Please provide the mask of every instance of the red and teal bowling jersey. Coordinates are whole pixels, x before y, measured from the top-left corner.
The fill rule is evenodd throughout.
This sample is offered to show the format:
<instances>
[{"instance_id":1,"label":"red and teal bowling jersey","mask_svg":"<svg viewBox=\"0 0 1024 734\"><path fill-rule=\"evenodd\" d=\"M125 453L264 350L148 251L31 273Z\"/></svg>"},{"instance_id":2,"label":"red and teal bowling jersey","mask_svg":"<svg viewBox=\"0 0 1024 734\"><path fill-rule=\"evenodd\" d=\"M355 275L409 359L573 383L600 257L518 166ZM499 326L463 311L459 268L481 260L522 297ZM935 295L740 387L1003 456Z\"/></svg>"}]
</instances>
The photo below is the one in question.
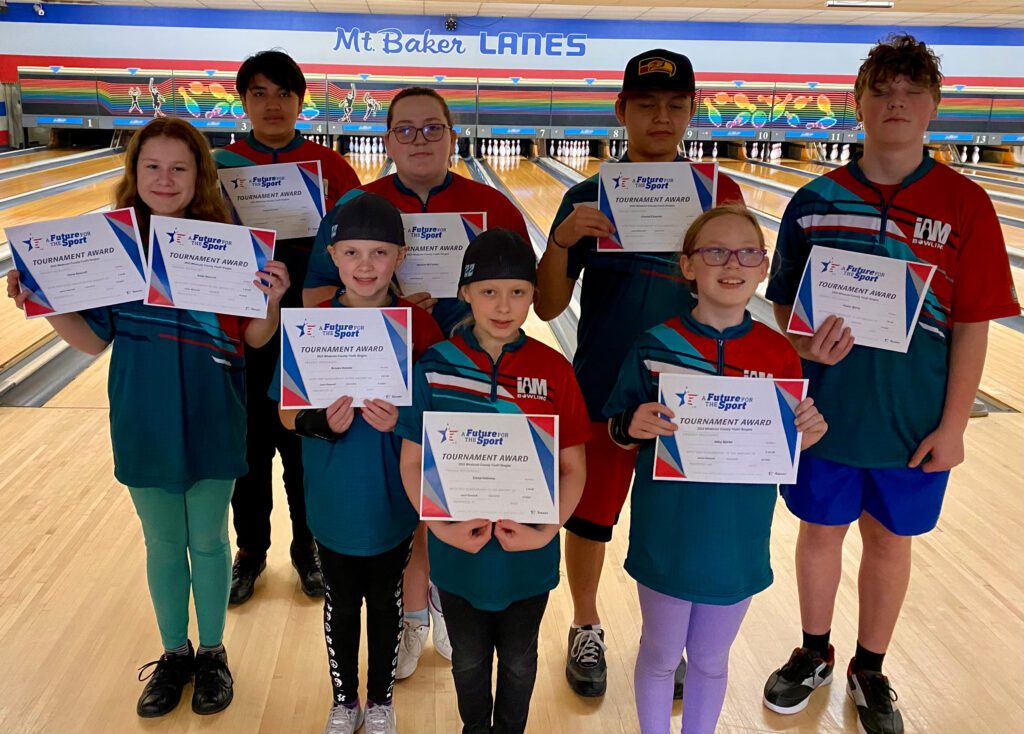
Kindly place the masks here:
<instances>
[{"instance_id":1,"label":"red and teal bowling jersey","mask_svg":"<svg viewBox=\"0 0 1024 734\"><path fill-rule=\"evenodd\" d=\"M523 216L513 203L499 191L486 185L450 172L443 183L431 190L425 203L394 174L371 182L352 192L337 203L339 207L363 190L385 197L403 213L442 213L485 212L487 229L501 227L511 230L530 240ZM335 213L332 209L323 221L317 234L304 287L309 288L341 284L337 270L326 249L330 242ZM443 298L435 305L432 314L446 335L450 335L453 328L469 314L469 305L456 298Z\"/></svg>"},{"instance_id":2,"label":"red and teal bowling jersey","mask_svg":"<svg viewBox=\"0 0 1024 734\"><path fill-rule=\"evenodd\" d=\"M631 524L625 569L638 582L663 594L697 603L725 605L736 603L768 587L773 581L769 549L771 522L777 494L777 485L682 482L653 479L655 443L651 440L640 445L631 495ZM802 377L799 356L785 337L746 315L742 323L721 332L700 322L686 312L642 333L628 352L604 410L610 417L648 402L657 402L660 374L690 373L736 377L793 379Z\"/></svg>"},{"instance_id":3,"label":"red and teal bowling jersey","mask_svg":"<svg viewBox=\"0 0 1024 734\"><path fill-rule=\"evenodd\" d=\"M925 155L917 169L898 186L880 187L868 180L856 161L811 181L799 190L788 205L781 223L767 291L768 300L787 306L794 304L804 268L815 245L936 265L936 269L907 353L856 346L839 364L829 366L805 360L804 369L813 399L831 426L822 440L808 451L812 455L847 465L871 468L904 467L921 441L941 422L949 373L950 344L955 323L984 321L1020 314L1001 228L990 198L979 185Z\"/></svg>"},{"instance_id":4,"label":"red and teal bowling jersey","mask_svg":"<svg viewBox=\"0 0 1024 734\"><path fill-rule=\"evenodd\" d=\"M452 339L435 345L416 363L412 407L402 407L396 433L404 439L422 444L422 414L428 411L451 412L512 413L559 416L559 450L584 443L590 438L590 423L571 366L561 354L522 333L517 340L505 346L497 362L482 348L470 328ZM558 535L546 547L532 551L506 552L494 537L475 555L450 546L429 533L428 545L432 580L439 588L467 599L477 610L499 611L518 601L550 591L558 585L560 552Z\"/></svg>"}]
</instances>

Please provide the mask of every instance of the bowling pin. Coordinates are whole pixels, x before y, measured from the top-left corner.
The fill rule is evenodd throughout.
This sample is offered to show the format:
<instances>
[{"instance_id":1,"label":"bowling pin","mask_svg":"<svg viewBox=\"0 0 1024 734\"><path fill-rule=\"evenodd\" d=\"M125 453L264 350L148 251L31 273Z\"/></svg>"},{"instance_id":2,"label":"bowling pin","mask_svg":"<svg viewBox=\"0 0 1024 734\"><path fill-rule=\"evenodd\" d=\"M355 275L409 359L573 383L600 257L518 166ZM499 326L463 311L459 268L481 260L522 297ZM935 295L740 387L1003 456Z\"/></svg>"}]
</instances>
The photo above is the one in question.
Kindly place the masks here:
<instances>
[{"instance_id":1,"label":"bowling pin","mask_svg":"<svg viewBox=\"0 0 1024 734\"><path fill-rule=\"evenodd\" d=\"M759 145L756 141L753 145L751 154L754 159L758 159L757 158L759 154Z\"/></svg>"},{"instance_id":2,"label":"bowling pin","mask_svg":"<svg viewBox=\"0 0 1024 734\"><path fill-rule=\"evenodd\" d=\"M844 144L840 156L840 160L844 162L848 161L850 157L850 144Z\"/></svg>"},{"instance_id":3,"label":"bowling pin","mask_svg":"<svg viewBox=\"0 0 1024 734\"><path fill-rule=\"evenodd\" d=\"M235 142L235 136L233 132L230 137L230 144L234 144Z\"/></svg>"},{"instance_id":4,"label":"bowling pin","mask_svg":"<svg viewBox=\"0 0 1024 734\"><path fill-rule=\"evenodd\" d=\"M549 141L548 152L549 156L551 157L555 157L555 143L552 139L552 141Z\"/></svg>"},{"instance_id":5,"label":"bowling pin","mask_svg":"<svg viewBox=\"0 0 1024 734\"><path fill-rule=\"evenodd\" d=\"M961 150L960 156L962 164L968 162L968 150L967 146L963 146Z\"/></svg>"},{"instance_id":6,"label":"bowling pin","mask_svg":"<svg viewBox=\"0 0 1024 734\"><path fill-rule=\"evenodd\" d=\"M712 157L713 160L717 160L718 156L718 146L717 141L713 144Z\"/></svg>"},{"instance_id":7,"label":"bowling pin","mask_svg":"<svg viewBox=\"0 0 1024 734\"><path fill-rule=\"evenodd\" d=\"M778 143L775 148L774 153L773 160L778 160L782 158L783 152L782 147L783 149L782 143Z\"/></svg>"},{"instance_id":8,"label":"bowling pin","mask_svg":"<svg viewBox=\"0 0 1024 734\"><path fill-rule=\"evenodd\" d=\"M835 143L830 146L829 159L831 161L835 161L838 157L838 147Z\"/></svg>"},{"instance_id":9,"label":"bowling pin","mask_svg":"<svg viewBox=\"0 0 1024 734\"><path fill-rule=\"evenodd\" d=\"M972 163L977 164L980 160L981 156L980 155L980 149L978 146L974 146L971 158Z\"/></svg>"}]
</instances>

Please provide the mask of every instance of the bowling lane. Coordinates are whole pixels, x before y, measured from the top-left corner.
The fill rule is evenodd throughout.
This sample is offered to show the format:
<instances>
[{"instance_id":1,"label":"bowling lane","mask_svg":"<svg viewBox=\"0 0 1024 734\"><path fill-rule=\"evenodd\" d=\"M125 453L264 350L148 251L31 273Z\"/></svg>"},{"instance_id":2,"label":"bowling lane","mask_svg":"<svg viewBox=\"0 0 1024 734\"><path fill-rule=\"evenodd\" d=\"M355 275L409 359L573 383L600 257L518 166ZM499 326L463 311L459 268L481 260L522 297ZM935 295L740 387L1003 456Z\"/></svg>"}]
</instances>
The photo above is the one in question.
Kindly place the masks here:
<instances>
[{"instance_id":1,"label":"bowling lane","mask_svg":"<svg viewBox=\"0 0 1024 734\"><path fill-rule=\"evenodd\" d=\"M71 190L48 196L38 200L17 205L0 211L0 229L15 225L26 224L43 219L74 216L92 211L111 204L113 189L116 179L108 179L84 185Z\"/></svg>"},{"instance_id":2,"label":"bowling lane","mask_svg":"<svg viewBox=\"0 0 1024 734\"><path fill-rule=\"evenodd\" d=\"M492 168L516 198L528 216L545 232L549 230L565 190L564 186L534 162L520 158L508 159L503 167L492 165Z\"/></svg>"},{"instance_id":3,"label":"bowling lane","mask_svg":"<svg viewBox=\"0 0 1024 734\"><path fill-rule=\"evenodd\" d=\"M958 171L965 173L969 171L976 175L1019 183L1024 181L1024 169L1017 168L1005 167L1005 171L991 168L975 168L953 164Z\"/></svg>"},{"instance_id":4,"label":"bowling lane","mask_svg":"<svg viewBox=\"0 0 1024 734\"><path fill-rule=\"evenodd\" d=\"M776 162L782 165L820 175L828 173L835 169L831 166L816 162L791 159L784 159L777 160Z\"/></svg>"},{"instance_id":5,"label":"bowling lane","mask_svg":"<svg viewBox=\"0 0 1024 734\"><path fill-rule=\"evenodd\" d=\"M52 333L52 329L47 321L43 318L28 320L23 312L16 307L11 299L4 297L0 299L0 323L3 329L3 334L0 338L0 370L6 369L40 342Z\"/></svg>"},{"instance_id":6,"label":"bowling lane","mask_svg":"<svg viewBox=\"0 0 1024 734\"><path fill-rule=\"evenodd\" d=\"M733 170L755 176L768 181L798 188L806 184L810 179L799 174L768 167L751 162L720 158L718 161L721 169ZM709 160L705 156L705 162Z\"/></svg>"},{"instance_id":7,"label":"bowling lane","mask_svg":"<svg viewBox=\"0 0 1024 734\"><path fill-rule=\"evenodd\" d=\"M602 160L591 157L557 157L556 160L577 171L584 176L588 178L598 173Z\"/></svg>"},{"instance_id":8,"label":"bowling lane","mask_svg":"<svg viewBox=\"0 0 1024 734\"><path fill-rule=\"evenodd\" d=\"M122 170L124 154L117 154L112 156L83 161L37 172L30 172L0 181L0 200L34 191L45 187L63 184L76 179L96 174L106 173Z\"/></svg>"},{"instance_id":9,"label":"bowling lane","mask_svg":"<svg viewBox=\"0 0 1024 734\"><path fill-rule=\"evenodd\" d=\"M354 170L362 184L369 183L377 178L377 174L386 161L386 157L382 155L375 155L350 153L344 156L346 160Z\"/></svg>"},{"instance_id":10,"label":"bowling lane","mask_svg":"<svg viewBox=\"0 0 1024 734\"><path fill-rule=\"evenodd\" d=\"M65 148L40 148L39 150L21 155L0 158L0 171L19 167L51 160L85 151L79 149Z\"/></svg>"}]
</instances>

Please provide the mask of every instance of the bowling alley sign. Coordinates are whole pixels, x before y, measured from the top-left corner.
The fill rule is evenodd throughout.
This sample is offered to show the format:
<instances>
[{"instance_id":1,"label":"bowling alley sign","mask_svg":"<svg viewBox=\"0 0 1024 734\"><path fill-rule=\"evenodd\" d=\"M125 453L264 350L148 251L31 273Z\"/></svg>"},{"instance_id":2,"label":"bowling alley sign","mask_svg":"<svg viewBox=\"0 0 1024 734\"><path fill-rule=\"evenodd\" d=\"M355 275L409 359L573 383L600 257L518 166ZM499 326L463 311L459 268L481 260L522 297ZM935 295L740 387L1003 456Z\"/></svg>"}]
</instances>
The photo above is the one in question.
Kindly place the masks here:
<instances>
[{"instance_id":1,"label":"bowling alley sign","mask_svg":"<svg viewBox=\"0 0 1024 734\"><path fill-rule=\"evenodd\" d=\"M420 54L434 56L460 56L466 54L486 56L516 56L581 57L587 53L587 34L551 32L547 33L527 32L519 33L506 31L497 33L482 31L476 36L434 36L429 28L417 33L410 33L397 28L388 28L370 31L354 26L349 28L337 27L333 50L337 52L364 53L382 53L386 55L405 54Z\"/></svg>"}]
</instances>

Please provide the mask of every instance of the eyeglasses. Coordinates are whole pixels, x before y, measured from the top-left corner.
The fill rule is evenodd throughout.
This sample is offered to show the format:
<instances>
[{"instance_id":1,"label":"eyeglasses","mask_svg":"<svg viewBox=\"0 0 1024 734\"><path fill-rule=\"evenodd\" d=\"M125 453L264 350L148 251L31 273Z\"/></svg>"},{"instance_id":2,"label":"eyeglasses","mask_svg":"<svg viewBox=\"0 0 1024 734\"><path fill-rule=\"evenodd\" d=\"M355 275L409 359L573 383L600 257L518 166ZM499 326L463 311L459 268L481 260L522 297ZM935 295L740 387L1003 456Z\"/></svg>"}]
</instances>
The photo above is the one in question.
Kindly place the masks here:
<instances>
[{"instance_id":1,"label":"eyeglasses","mask_svg":"<svg viewBox=\"0 0 1024 734\"><path fill-rule=\"evenodd\" d=\"M757 267L763 263L767 255L767 251L759 248L745 248L734 250L716 247L696 248L692 254L700 253L703 262L709 266L725 266L734 255L740 266L747 267Z\"/></svg>"},{"instance_id":2,"label":"eyeglasses","mask_svg":"<svg viewBox=\"0 0 1024 734\"><path fill-rule=\"evenodd\" d=\"M452 129L448 125L439 123L432 123L420 127L410 126L394 127L389 132L394 135L396 142L403 144L410 144L414 142L418 134L421 133L427 142L437 142L444 138L446 130Z\"/></svg>"}]
</instances>

